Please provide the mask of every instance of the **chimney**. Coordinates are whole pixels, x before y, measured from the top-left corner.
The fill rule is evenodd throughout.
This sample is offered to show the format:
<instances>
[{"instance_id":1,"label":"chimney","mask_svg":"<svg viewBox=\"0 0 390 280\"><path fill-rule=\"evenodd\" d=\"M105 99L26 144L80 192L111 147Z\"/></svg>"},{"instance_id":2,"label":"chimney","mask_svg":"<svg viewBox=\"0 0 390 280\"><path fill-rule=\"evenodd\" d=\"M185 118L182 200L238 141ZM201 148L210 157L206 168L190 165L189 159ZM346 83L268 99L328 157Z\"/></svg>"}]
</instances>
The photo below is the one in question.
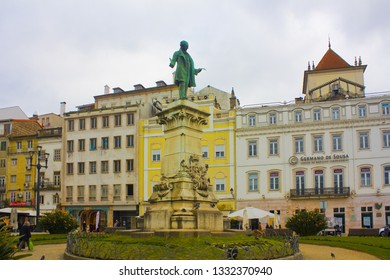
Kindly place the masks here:
<instances>
[{"instance_id":1,"label":"chimney","mask_svg":"<svg viewBox=\"0 0 390 280\"><path fill-rule=\"evenodd\" d=\"M105 85L104 88L104 94L109 94L110 88L108 85Z\"/></svg>"},{"instance_id":2,"label":"chimney","mask_svg":"<svg viewBox=\"0 0 390 280\"><path fill-rule=\"evenodd\" d=\"M60 116L63 117L65 112L66 106L66 102L61 102L60 105Z\"/></svg>"}]
</instances>

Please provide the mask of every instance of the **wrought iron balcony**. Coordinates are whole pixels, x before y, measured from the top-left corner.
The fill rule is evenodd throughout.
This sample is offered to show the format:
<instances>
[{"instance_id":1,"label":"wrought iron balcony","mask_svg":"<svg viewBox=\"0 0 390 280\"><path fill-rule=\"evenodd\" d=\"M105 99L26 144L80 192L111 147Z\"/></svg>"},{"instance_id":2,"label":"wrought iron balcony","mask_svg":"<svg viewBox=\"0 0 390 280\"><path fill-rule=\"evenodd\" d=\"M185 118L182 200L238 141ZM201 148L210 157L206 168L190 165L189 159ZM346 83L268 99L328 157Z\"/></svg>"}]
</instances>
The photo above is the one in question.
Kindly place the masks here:
<instances>
[{"instance_id":1,"label":"wrought iron balcony","mask_svg":"<svg viewBox=\"0 0 390 280\"><path fill-rule=\"evenodd\" d=\"M40 190L60 190L61 188L61 187L60 183L56 182L50 182L44 181L41 183ZM34 189L36 192L36 181L34 184Z\"/></svg>"},{"instance_id":2,"label":"wrought iron balcony","mask_svg":"<svg viewBox=\"0 0 390 280\"><path fill-rule=\"evenodd\" d=\"M290 199L294 199L327 198L350 197L350 188L348 187L343 187L341 188L306 188L302 190L298 190L294 189L290 190Z\"/></svg>"}]
</instances>

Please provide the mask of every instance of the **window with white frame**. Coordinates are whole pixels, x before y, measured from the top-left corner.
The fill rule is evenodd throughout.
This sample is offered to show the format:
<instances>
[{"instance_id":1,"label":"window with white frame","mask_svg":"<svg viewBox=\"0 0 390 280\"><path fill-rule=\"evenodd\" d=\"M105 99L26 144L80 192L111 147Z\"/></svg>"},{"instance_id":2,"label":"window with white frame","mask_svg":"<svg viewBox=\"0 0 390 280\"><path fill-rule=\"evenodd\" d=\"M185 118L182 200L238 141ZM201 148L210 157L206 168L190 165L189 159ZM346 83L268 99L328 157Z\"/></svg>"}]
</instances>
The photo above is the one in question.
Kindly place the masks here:
<instances>
[{"instance_id":1,"label":"window with white frame","mask_svg":"<svg viewBox=\"0 0 390 280\"><path fill-rule=\"evenodd\" d=\"M16 192L15 191L11 191L10 194L10 202L15 202L16 200Z\"/></svg>"},{"instance_id":2,"label":"window with white frame","mask_svg":"<svg viewBox=\"0 0 390 280\"><path fill-rule=\"evenodd\" d=\"M66 186L66 201L68 202L72 201L73 197L73 186Z\"/></svg>"},{"instance_id":3,"label":"window with white frame","mask_svg":"<svg viewBox=\"0 0 390 280\"><path fill-rule=\"evenodd\" d=\"M295 111L294 114L295 118L294 118L296 123L301 123L303 120L303 116L302 111Z\"/></svg>"},{"instance_id":4,"label":"window with white frame","mask_svg":"<svg viewBox=\"0 0 390 280\"><path fill-rule=\"evenodd\" d=\"M127 125L134 125L134 113L128 113L127 116Z\"/></svg>"},{"instance_id":5,"label":"window with white frame","mask_svg":"<svg viewBox=\"0 0 390 280\"><path fill-rule=\"evenodd\" d=\"M360 169L360 181L361 187L371 187L371 168L369 167L363 167L361 168Z\"/></svg>"},{"instance_id":6,"label":"window with white frame","mask_svg":"<svg viewBox=\"0 0 390 280\"><path fill-rule=\"evenodd\" d=\"M101 173L108 173L109 171L109 162L107 161L101 161Z\"/></svg>"},{"instance_id":7,"label":"window with white frame","mask_svg":"<svg viewBox=\"0 0 390 280\"><path fill-rule=\"evenodd\" d=\"M297 195L303 195L305 191L305 172L301 170L295 172L295 187Z\"/></svg>"},{"instance_id":8,"label":"window with white frame","mask_svg":"<svg viewBox=\"0 0 390 280\"><path fill-rule=\"evenodd\" d=\"M257 141L255 140L252 140L248 141L248 155L249 157L253 157L257 156Z\"/></svg>"},{"instance_id":9,"label":"window with white frame","mask_svg":"<svg viewBox=\"0 0 390 280\"><path fill-rule=\"evenodd\" d=\"M32 140L28 140L27 143L27 147L29 151L33 149L33 141Z\"/></svg>"},{"instance_id":10,"label":"window with white frame","mask_svg":"<svg viewBox=\"0 0 390 280\"><path fill-rule=\"evenodd\" d=\"M103 116L102 119L102 127L104 128L108 128L109 126L109 116Z\"/></svg>"},{"instance_id":11,"label":"window with white frame","mask_svg":"<svg viewBox=\"0 0 390 280\"><path fill-rule=\"evenodd\" d=\"M79 149L77 150L81 151L85 151L85 139L79 139L78 142Z\"/></svg>"},{"instance_id":12,"label":"window with white frame","mask_svg":"<svg viewBox=\"0 0 390 280\"><path fill-rule=\"evenodd\" d=\"M89 201L96 201L96 185L89 185Z\"/></svg>"},{"instance_id":13,"label":"window with white frame","mask_svg":"<svg viewBox=\"0 0 390 280\"><path fill-rule=\"evenodd\" d=\"M248 191L251 192L258 191L258 173L249 173L248 176Z\"/></svg>"},{"instance_id":14,"label":"window with white frame","mask_svg":"<svg viewBox=\"0 0 390 280\"><path fill-rule=\"evenodd\" d=\"M54 149L53 161L61 161L61 149Z\"/></svg>"},{"instance_id":15,"label":"window with white frame","mask_svg":"<svg viewBox=\"0 0 390 280\"><path fill-rule=\"evenodd\" d=\"M389 186L390 184L390 165L386 165L385 167L384 165L384 185Z\"/></svg>"},{"instance_id":16,"label":"window with white frame","mask_svg":"<svg viewBox=\"0 0 390 280\"><path fill-rule=\"evenodd\" d=\"M276 124L277 122L277 114L275 113L270 113L269 116L269 124Z\"/></svg>"},{"instance_id":17,"label":"window with white frame","mask_svg":"<svg viewBox=\"0 0 390 280\"><path fill-rule=\"evenodd\" d=\"M68 120L68 131L74 131L74 120Z\"/></svg>"},{"instance_id":18,"label":"window with white frame","mask_svg":"<svg viewBox=\"0 0 390 280\"><path fill-rule=\"evenodd\" d=\"M127 159L126 162L126 170L127 172L131 172L134 171L134 159Z\"/></svg>"},{"instance_id":19,"label":"window with white frame","mask_svg":"<svg viewBox=\"0 0 390 280\"><path fill-rule=\"evenodd\" d=\"M78 174L83 175L85 172L85 163L83 162L78 162Z\"/></svg>"},{"instance_id":20,"label":"window with white frame","mask_svg":"<svg viewBox=\"0 0 390 280\"><path fill-rule=\"evenodd\" d=\"M360 150L369 149L369 133L367 132L359 132L359 146Z\"/></svg>"},{"instance_id":21,"label":"window with white frame","mask_svg":"<svg viewBox=\"0 0 390 280\"><path fill-rule=\"evenodd\" d=\"M157 162L161 160L161 150L159 149L153 149L152 152L152 160L153 162Z\"/></svg>"},{"instance_id":22,"label":"window with white frame","mask_svg":"<svg viewBox=\"0 0 390 280\"><path fill-rule=\"evenodd\" d=\"M101 146L102 144L102 149L109 149L109 138L107 137L102 137L101 142L102 140Z\"/></svg>"},{"instance_id":23,"label":"window with white frame","mask_svg":"<svg viewBox=\"0 0 390 280\"><path fill-rule=\"evenodd\" d=\"M67 152L73 152L74 150L74 141L72 140L67 140Z\"/></svg>"},{"instance_id":24,"label":"window with white frame","mask_svg":"<svg viewBox=\"0 0 390 280\"><path fill-rule=\"evenodd\" d=\"M78 187L77 185L77 200L80 201L84 201L84 187L83 185L79 185Z\"/></svg>"},{"instance_id":25,"label":"window with white frame","mask_svg":"<svg viewBox=\"0 0 390 280\"><path fill-rule=\"evenodd\" d=\"M89 162L89 173L92 174L96 174L97 170L97 168L96 161L93 161Z\"/></svg>"},{"instance_id":26,"label":"window with white frame","mask_svg":"<svg viewBox=\"0 0 390 280\"><path fill-rule=\"evenodd\" d=\"M121 160L114 160L113 163L114 173L118 173L121 172Z\"/></svg>"},{"instance_id":27,"label":"window with white frame","mask_svg":"<svg viewBox=\"0 0 390 280\"><path fill-rule=\"evenodd\" d=\"M332 113L332 120L339 120L340 118L340 108L336 107L334 109L333 107L331 111Z\"/></svg>"},{"instance_id":28,"label":"window with white frame","mask_svg":"<svg viewBox=\"0 0 390 280\"><path fill-rule=\"evenodd\" d=\"M128 135L126 136L127 142L127 147L134 147L134 135Z\"/></svg>"},{"instance_id":29,"label":"window with white frame","mask_svg":"<svg viewBox=\"0 0 390 280\"><path fill-rule=\"evenodd\" d=\"M295 152L296 154L303 153L304 153L304 137L300 136L298 137L294 137L294 142Z\"/></svg>"},{"instance_id":30,"label":"window with white frame","mask_svg":"<svg viewBox=\"0 0 390 280\"><path fill-rule=\"evenodd\" d=\"M313 120L316 121L320 121L321 119L321 109L314 109L313 112Z\"/></svg>"},{"instance_id":31,"label":"window with white frame","mask_svg":"<svg viewBox=\"0 0 390 280\"><path fill-rule=\"evenodd\" d=\"M72 163L68 163L66 164L67 166L67 175L72 175L74 172L74 164Z\"/></svg>"},{"instance_id":32,"label":"window with white frame","mask_svg":"<svg viewBox=\"0 0 390 280\"><path fill-rule=\"evenodd\" d=\"M5 176L0 176L0 186L3 187L5 186Z\"/></svg>"},{"instance_id":33,"label":"window with white frame","mask_svg":"<svg viewBox=\"0 0 390 280\"><path fill-rule=\"evenodd\" d=\"M208 158L209 156L209 147L207 146L203 146L201 147L202 151L202 157L204 158Z\"/></svg>"},{"instance_id":34,"label":"window with white frame","mask_svg":"<svg viewBox=\"0 0 390 280\"><path fill-rule=\"evenodd\" d=\"M225 145L216 145L215 148L215 157L218 158L224 158L225 156Z\"/></svg>"},{"instance_id":35,"label":"window with white frame","mask_svg":"<svg viewBox=\"0 0 390 280\"><path fill-rule=\"evenodd\" d=\"M217 179L219 178L215 179L215 188L216 192L221 192L225 191L225 180L226 179L222 178Z\"/></svg>"},{"instance_id":36,"label":"window with white frame","mask_svg":"<svg viewBox=\"0 0 390 280\"><path fill-rule=\"evenodd\" d=\"M121 126L122 120L122 115L120 114L116 114L114 117L115 122L115 126Z\"/></svg>"},{"instance_id":37,"label":"window with white frame","mask_svg":"<svg viewBox=\"0 0 390 280\"><path fill-rule=\"evenodd\" d=\"M269 155L274 156L274 155L278 155L278 139L269 139Z\"/></svg>"},{"instance_id":38,"label":"window with white frame","mask_svg":"<svg viewBox=\"0 0 390 280\"><path fill-rule=\"evenodd\" d=\"M390 104L388 103L382 103L382 114L385 115L389 115L390 113Z\"/></svg>"},{"instance_id":39,"label":"window with white frame","mask_svg":"<svg viewBox=\"0 0 390 280\"><path fill-rule=\"evenodd\" d=\"M91 129L96 129L97 127L97 118L95 117L91 117L90 119L90 123Z\"/></svg>"},{"instance_id":40,"label":"window with white frame","mask_svg":"<svg viewBox=\"0 0 390 280\"><path fill-rule=\"evenodd\" d=\"M365 105L359 105L358 108L358 115L360 118L364 118L367 117L367 106Z\"/></svg>"},{"instance_id":41,"label":"window with white frame","mask_svg":"<svg viewBox=\"0 0 390 280\"><path fill-rule=\"evenodd\" d=\"M121 136L114 136L114 148L121 148Z\"/></svg>"},{"instance_id":42,"label":"window with white frame","mask_svg":"<svg viewBox=\"0 0 390 280\"><path fill-rule=\"evenodd\" d=\"M95 138L90 138L90 149L91 151L95 151L97 148L97 139Z\"/></svg>"},{"instance_id":43,"label":"window with white frame","mask_svg":"<svg viewBox=\"0 0 390 280\"><path fill-rule=\"evenodd\" d=\"M116 184L113 186L114 190L114 200L118 201L119 199L120 201L121 195L121 186L120 184Z\"/></svg>"},{"instance_id":44,"label":"window with white frame","mask_svg":"<svg viewBox=\"0 0 390 280\"><path fill-rule=\"evenodd\" d=\"M256 116L255 114L251 114L249 115L248 116L248 125L251 126L256 126Z\"/></svg>"},{"instance_id":45,"label":"window with white frame","mask_svg":"<svg viewBox=\"0 0 390 280\"><path fill-rule=\"evenodd\" d=\"M280 180L279 173L278 171L274 171L269 173L269 189L272 190L279 190L280 186Z\"/></svg>"},{"instance_id":46,"label":"window with white frame","mask_svg":"<svg viewBox=\"0 0 390 280\"><path fill-rule=\"evenodd\" d=\"M79 130L85 130L85 119L83 118L81 119L79 119Z\"/></svg>"},{"instance_id":47,"label":"window with white frame","mask_svg":"<svg viewBox=\"0 0 390 280\"><path fill-rule=\"evenodd\" d=\"M29 191L25 191L25 200L26 202L31 200L31 192Z\"/></svg>"},{"instance_id":48,"label":"window with white frame","mask_svg":"<svg viewBox=\"0 0 390 280\"><path fill-rule=\"evenodd\" d=\"M323 136L321 135L315 135L313 138L313 142L314 152L322 152L323 150Z\"/></svg>"},{"instance_id":49,"label":"window with white frame","mask_svg":"<svg viewBox=\"0 0 390 280\"><path fill-rule=\"evenodd\" d=\"M333 151L341 151L342 149L342 135L340 134L334 134L332 135Z\"/></svg>"},{"instance_id":50,"label":"window with white frame","mask_svg":"<svg viewBox=\"0 0 390 280\"><path fill-rule=\"evenodd\" d=\"M61 186L61 171L54 171L53 174L53 180L54 186Z\"/></svg>"},{"instance_id":51,"label":"window with white frame","mask_svg":"<svg viewBox=\"0 0 390 280\"><path fill-rule=\"evenodd\" d=\"M322 170L315 170L314 173L314 181L315 193L318 194L323 194L324 192L324 171Z\"/></svg>"},{"instance_id":52,"label":"window with white frame","mask_svg":"<svg viewBox=\"0 0 390 280\"><path fill-rule=\"evenodd\" d=\"M108 199L108 185L101 185L101 201L107 201Z\"/></svg>"},{"instance_id":53,"label":"window with white frame","mask_svg":"<svg viewBox=\"0 0 390 280\"><path fill-rule=\"evenodd\" d=\"M383 146L385 148L389 148L390 146L390 130L384 130L383 132L382 130Z\"/></svg>"},{"instance_id":54,"label":"window with white frame","mask_svg":"<svg viewBox=\"0 0 390 280\"><path fill-rule=\"evenodd\" d=\"M343 169L334 169L333 172L333 178L334 190L335 194L341 194L345 191L343 191L344 186L344 182Z\"/></svg>"}]
</instances>

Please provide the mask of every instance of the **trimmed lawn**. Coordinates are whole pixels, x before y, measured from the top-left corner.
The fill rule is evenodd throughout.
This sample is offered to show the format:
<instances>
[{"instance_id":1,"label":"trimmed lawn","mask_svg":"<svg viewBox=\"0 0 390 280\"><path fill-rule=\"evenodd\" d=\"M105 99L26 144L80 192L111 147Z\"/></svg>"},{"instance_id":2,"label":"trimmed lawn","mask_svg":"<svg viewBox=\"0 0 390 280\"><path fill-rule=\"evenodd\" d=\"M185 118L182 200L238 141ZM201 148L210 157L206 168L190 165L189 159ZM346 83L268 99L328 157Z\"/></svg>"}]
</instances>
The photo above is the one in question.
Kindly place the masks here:
<instances>
[{"instance_id":1,"label":"trimmed lawn","mask_svg":"<svg viewBox=\"0 0 390 280\"><path fill-rule=\"evenodd\" d=\"M253 236L237 235L230 237L197 237L175 238L151 237L137 238L126 236L113 234L72 234L70 244L72 244L70 249L72 254L93 259L118 260L129 260L133 259L140 260L212 260L235 259L239 260L250 259L270 259L279 258L292 255L294 252L289 242L280 239L262 238L257 238Z\"/></svg>"},{"instance_id":2,"label":"trimmed lawn","mask_svg":"<svg viewBox=\"0 0 390 280\"><path fill-rule=\"evenodd\" d=\"M34 234L33 232L31 239L34 245L57 244L66 243L68 234Z\"/></svg>"},{"instance_id":3,"label":"trimmed lawn","mask_svg":"<svg viewBox=\"0 0 390 280\"><path fill-rule=\"evenodd\" d=\"M310 236L308 237L300 237L299 242L305 244L321 245L334 247L338 247L353 250L364 252L375 256L381 259L386 260L390 260L390 238L384 237L348 237L326 236Z\"/></svg>"}]
</instances>

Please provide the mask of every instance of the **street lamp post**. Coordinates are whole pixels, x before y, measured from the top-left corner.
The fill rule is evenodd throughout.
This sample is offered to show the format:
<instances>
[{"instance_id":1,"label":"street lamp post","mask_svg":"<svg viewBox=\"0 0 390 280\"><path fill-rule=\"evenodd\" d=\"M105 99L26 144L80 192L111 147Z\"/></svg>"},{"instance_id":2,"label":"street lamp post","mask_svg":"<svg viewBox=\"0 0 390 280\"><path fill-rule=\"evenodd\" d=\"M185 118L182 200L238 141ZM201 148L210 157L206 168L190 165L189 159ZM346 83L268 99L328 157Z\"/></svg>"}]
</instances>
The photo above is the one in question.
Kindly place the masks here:
<instances>
[{"instance_id":1,"label":"street lamp post","mask_svg":"<svg viewBox=\"0 0 390 280\"><path fill-rule=\"evenodd\" d=\"M36 197L36 226L34 230L35 231L39 231L39 226L40 206L40 191L41 181L40 172L41 168L48 168L48 162L49 154L47 153L43 153L42 150L42 146L37 146L37 151L30 151L30 167L34 166L37 168L38 178L37 176ZM32 164L33 160L33 155L37 153L37 159L36 164ZM44 161L44 165L40 163Z\"/></svg>"}]
</instances>

